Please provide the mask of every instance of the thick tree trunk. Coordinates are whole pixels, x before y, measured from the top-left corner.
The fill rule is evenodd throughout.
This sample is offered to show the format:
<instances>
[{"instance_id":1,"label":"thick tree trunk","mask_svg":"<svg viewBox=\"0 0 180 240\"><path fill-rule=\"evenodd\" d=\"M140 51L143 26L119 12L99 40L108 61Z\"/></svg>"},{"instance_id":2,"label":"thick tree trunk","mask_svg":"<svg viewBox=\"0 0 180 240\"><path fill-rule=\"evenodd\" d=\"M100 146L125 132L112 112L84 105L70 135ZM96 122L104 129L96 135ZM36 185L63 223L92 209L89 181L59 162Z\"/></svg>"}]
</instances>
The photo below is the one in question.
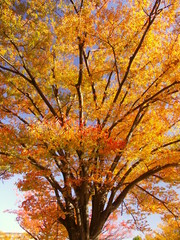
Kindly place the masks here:
<instances>
[{"instance_id":1,"label":"thick tree trunk","mask_svg":"<svg viewBox=\"0 0 180 240\"><path fill-rule=\"evenodd\" d=\"M97 236L90 236L90 233L84 229L84 226L82 225L78 227L77 224L75 227L75 225L73 226L72 222L70 223L69 221L69 225L67 222L66 228L68 232L69 238L71 240L98 240L99 238L99 236L95 235ZM98 223L97 224L98 226Z\"/></svg>"},{"instance_id":2,"label":"thick tree trunk","mask_svg":"<svg viewBox=\"0 0 180 240\"><path fill-rule=\"evenodd\" d=\"M68 232L69 238L71 240L88 240L86 239L93 240L99 240L99 237L98 237L93 238L95 237L91 238L90 236L86 235L87 236L83 235L85 236L80 236L80 230L79 232L75 231L70 231L72 232Z\"/></svg>"}]
</instances>

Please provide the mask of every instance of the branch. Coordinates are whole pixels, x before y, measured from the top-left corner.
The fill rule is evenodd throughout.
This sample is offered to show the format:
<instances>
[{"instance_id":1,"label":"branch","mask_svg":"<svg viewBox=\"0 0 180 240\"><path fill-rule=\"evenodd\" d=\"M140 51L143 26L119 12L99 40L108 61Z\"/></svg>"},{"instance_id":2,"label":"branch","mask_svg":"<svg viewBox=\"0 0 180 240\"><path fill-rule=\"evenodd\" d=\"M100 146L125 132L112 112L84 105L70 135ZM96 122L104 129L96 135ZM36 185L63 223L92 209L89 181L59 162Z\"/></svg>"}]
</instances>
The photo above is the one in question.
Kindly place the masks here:
<instances>
[{"instance_id":1,"label":"branch","mask_svg":"<svg viewBox=\"0 0 180 240\"><path fill-rule=\"evenodd\" d=\"M8 153L0 151L0 155L8 156L12 156Z\"/></svg>"},{"instance_id":2,"label":"branch","mask_svg":"<svg viewBox=\"0 0 180 240\"><path fill-rule=\"evenodd\" d=\"M36 104L31 97L29 93L27 93L23 92L20 88L16 87L14 83L12 82L10 83L20 92L31 101L31 102L35 108L41 116L43 118L44 117L40 110L37 106Z\"/></svg>"},{"instance_id":3,"label":"branch","mask_svg":"<svg viewBox=\"0 0 180 240\"><path fill-rule=\"evenodd\" d=\"M116 186L117 190L124 182L126 178L127 178L134 168L135 168L144 160L140 159L141 160L137 161L129 168L121 179L120 182L119 181L117 188ZM117 176L119 173L118 171ZM115 177L117 177L116 175Z\"/></svg>"},{"instance_id":4,"label":"branch","mask_svg":"<svg viewBox=\"0 0 180 240\"><path fill-rule=\"evenodd\" d=\"M6 59L1 55L0 54L0 58L4 60L7 64L11 66L14 70L9 69L2 66L1 65L1 69L5 69L4 70L12 72L22 77L27 81L34 86L34 87L45 103L48 107L51 112L55 117L59 119L54 109L43 93L37 84L34 77L32 75L28 69L28 73L31 78L30 79L23 74L17 69L15 68L13 64L12 64Z\"/></svg>"},{"instance_id":5,"label":"branch","mask_svg":"<svg viewBox=\"0 0 180 240\"><path fill-rule=\"evenodd\" d=\"M13 64L9 62L6 58L1 55L0 54L0 58L4 61L16 71L18 71Z\"/></svg>"},{"instance_id":6,"label":"branch","mask_svg":"<svg viewBox=\"0 0 180 240\"><path fill-rule=\"evenodd\" d=\"M34 236L32 233L31 233L18 222L19 226L27 233L34 239L36 240L40 240L39 237Z\"/></svg>"},{"instance_id":7,"label":"branch","mask_svg":"<svg viewBox=\"0 0 180 240\"><path fill-rule=\"evenodd\" d=\"M5 170L0 173L0 178L5 175L8 170ZM0 152L0 154L1 154L1 153Z\"/></svg>"},{"instance_id":8,"label":"branch","mask_svg":"<svg viewBox=\"0 0 180 240\"><path fill-rule=\"evenodd\" d=\"M79 74L78 83L74 86L76 86L77 94L78 94L79 106L79 126L81 127L83 124L83 100L81 91L81 87L83 74L83 50L84 42L80 42L79 45ZM80 37L79 40L80 41L81 41Z\"/></svg>"},{"instance_id":9,"label":"branch","mask_svg":"<svg viewBox=\"0 0 180 240\"><path fill-rule=\"evenodd\" d=\"M128 211L130 215L131 215L135 225L137 229L137 230L141 230L138 226L137 220L136 219L133 214L129 209L126 204L124 200L123 203L127 211L127 213Z\"/></svg>"},{"instance_id":10,"label":"branch","mask_svg":"<svg viewBox=\"0 0 180 240\"><path fill-rule=\"evenodd\" d=\"M33 79L33 77L30 71L26 65L25 60L24 62L24 57L21 53L18 47L15 43L15 42L11 40L13 39L11 39L4 33L6 37L10 39L10 43L13 45L17 52L22 62L23 66L23 67L26 71L30 78L31 79Z\"/></svg>"},{"instance_id":11,"label":"branch","mask_svg":"<svg viewBox=\"0 0 180 240\"><path fill-rule=\"evenodd\" d=\"M94 83L95 82L91 82L91 84L93 96L94 101L96 109L98 108L97 103L97 97L95 88ZM87 59L89 58L86 56L84 49L83 51L83 55L86 67L88 74L91 79L92 75L89 68Z\"/></svg>"},{"instance_id":12,"label":"branch","mask_svg":"<svg viewBox=\"0 0 180 240\"><path fill-rule=\"evenodd\" d=\"M169 146L173 144L177 144L176 143L180 142L180 139L177 140L173 141L172 141L162 145L152 150L151 153L152 153L162 148Z\"/></svg>"},{"instance_id":13,"label":"branch","mask_svg":"<svg viewBox=\"0 0 180 240\"><path fill-rule=\"evenodd\" d=\"M142 107L140 107L138 113L137 113L132 125L130 130L126 138L126 141L128 141L133 132L138 125L141 121L144 116L146 111L145 110L142 114Z\"/></svg>"},{"instance_id":14,"label":"branch","mask_svg":"<svg viewBox=\"0 0 180 240\"><path fill-rule=\"evenodd\" d=\"M156 97L162 93L169 89L175 85L176 85L180 84L180 82L176 81L173 82L173 83L163 88L157 92L153 95L146 99L140 104L136 107L131 110L131 112L135 111L135 110L144 105L152 101Z\"/></svg>"},{"instance_id":15,"label":"branch","mask_svg":"<svg viewBox=\"0 0 180 240\"><path fill-rule=\"evenodd\" d=\"M71 109L73 105L75 97L75 95L71 96L73 97L70 97L70 103L67 107L66 112L66 117L68 117Z\"/></svg>"},{"instance_id":16,"label":"branch","mask_svg":"<svg viewBox=\"0 0 180 240\"><path fill-rule=\"evenodd\" d=\"M84 0L81 0L80 9L81 10L82 9Z\"/></svg>"},{"instance_id":17,"label":"branch","mask_svg":"<svg viewBox=\"0 0 180 240\"><path fill-rule=\"evenodd\" d=\"M60 199L60 197L57 189L55 187L54 190L58 204L63 212L65 212L66 211L64 206Z\"/></svg>"},{"instance_id":18,"label":"branch","mask_svg":"<svg viewBox=\"0 0 180 240\"><path fill-rule=\"evenodd\" d=\"M146 99L141 103L137 106L135 108L131 109L127 112L126 113L123 117L119 119L115 122L113 123L109 129L109 131L113 131L111 130L119 123L128 115L141 107L143 107L143 105L148 104L152 101L154 100L155 103L155 97L156 97L162 93L169 89L175 85L180 84L180 82L176 81L173 82L173 83L163 88L150 97Z\"/></svg>"},{"instance_id":19,"label":"branch","mask_svg":"<svg viewBox=\"0 0 180 240\"><path fill-rule=\"evenodd\" d=\"M131 108L133 108L138 101L147 93L150 89L159 79L160 78L170 69L170 66L158 76L148 87L141 95L133 104Z\"/></svg>"},{"instance_id":20,"label":"branch","mask_svg":"<svg viewBox=\"0 0 180 240\"><path fill-rule=\"evenodd\" d=\"M112 70L110 74L111 75L109 75L107 83L104 91L103 98L101 103L101 107L103 105L105 100L107 96L107 90L110 84L111 79L113 72Z\"/></svg>"},{"instance_id":21,"label":"branch","mask_svg":"<svg viewBox=\"0 0 180 240\"><path fill-rule=\"evenodd\" d=\"M78 11L73 0L70 0L70 1L72 4L76 13L78 14Z\"/></svg>"},{"instance_id":22,"label":"branch","mask_svg":"<svg viewBox=\"0 0 180 240\"><path fill-rule=\"evenodd\" d=\"M110 171L113 172L118 163L120 159L122 154L117 154L115 157L113 162L110 168Z\"/></svg>"},{"instance_id":23,"label":"branch","mask_svg":"<svg viewBox=\"0 0 180 240\"><path fill-rule=\"evenodd\" d=\"M112 211L118 208L118 207L124 199L128 193L135 185L143 180L148 178L154 174L167 168L174 167L179 167L180 165L179 163L170 163L168 164L167 164L163 166L158 166L148 171L141 175L130 183L121 193L116 199L112 205L111 211Z\"/></svg>"},{"instance_id":24,"label":"branch","mask_svg":"<svg viewBox=\"0 0 180 240\"><path fill-rule=\"evenodd\" d=\"M13 73L18 74L18 72L9 68L5 67L1 65L0 64L0 68L6 71L12 72Z\"/></svg>"},{"instance_id":25,"label":"branch","mask_svg":"<svg viewBox=\"0 0 180 240\"><path fill-rule=\"evenodd\" d=\"M124 76L120 84L115 96L112 104L102 124L102 128L106 125L107 121L110 116L112 109L118 98L121 92L121 90L129 74L131 66L134 60L142 45L149 29L150 29L150 27L154 21L156 17L156 15L151 19L149 16L149 21L147 26L141 38L139 43L131 57L130 57L128 65ZM156 3L155 4L156 6Z\"/></svg>"},{"instance_id":26,"label":"branch","mask_svg":"<svg viewBox=\"0 0 180 240\"><path fill-rule=\"evenodd\" d=\"M37 161L33 158L29 156L28 157L29 161L30 159L31 164L35 166L39 169L45 171L47 171L50 170L40 164L36 162Z\"/></svg>"},{"instance_id":27,"label":"branch","mask_svg":"<svg viewBox=\"0 0 180 240\"><path fill-rule=\"evenodd\" d=\"M36 82L34 78L33 81L31 83L34 87L45 103L49 109L51 113L52 113L55 118L59 119L58 115L57 114L52 106L48 100L39 87Z\"/></svg>"},{"instance_id":28,"label":"branch","mask_svg":"<svg viewBox=\"0 0 180 240\"><path fill-rule=\"evenodd\" d=\"M150 195L150 196L158 201L163 204L163 205L175 218L179 217L173 213L168 207L165 202L160 199L159 198L155 196L151 193L145 189L140 186L136 184L135 186L137 186L140 190L145 192L146 194Z\"/></svg>"},{"instance_id":29,"label":"branch","mask_svg":"<svg viewBox=\"0 0 180 240\"><path fill-rule=\"evenodd\" d=\"M30 79L19 71L16 67L5 58L1 55L0 54L0 58L4 61L10 66L14 69L14 70L7 68L3 66L1 66L0 65L1 69L12 72L13 73L17 74L22 77L27 81L30 83L31 83L31 79Z\"/></svg>"},{"instance_id":30,"label":"branch","mask_svg":"<svg viewBox=\"0 0 180 240\"><path fill-rule=\"evenodd\" d=\"M16 117L25 124L29 126L29 124L26 120L21 117L16 113L15 113L12 111L3 106L3 111L7 112L11 114Z\"/></svg>"},{"instance_id":31,"label":"branch","mask_svg":"<svg viewBox=\"0 0 180 240\"><path fill-rule=\"evenodd\" d=\"M64 125L63 112L62 114L61 102L58 95L58 90L56 85L52 85L53 92L58 106L60 114L60 119L62 123L62 127Z\"/></svg>"},{"instance_id":32,"label":"branch","mask_svg":"<svg viewBox=\"0 0 180 240\"><path fill-rule=\"evenodd\" d=\"M120 87L120 81L118 68L116 55L114 47L108 42L111 47L113 51L114 60L115 62L114 63L116 70L117 80Z\"/></svg>"}]
</instances>

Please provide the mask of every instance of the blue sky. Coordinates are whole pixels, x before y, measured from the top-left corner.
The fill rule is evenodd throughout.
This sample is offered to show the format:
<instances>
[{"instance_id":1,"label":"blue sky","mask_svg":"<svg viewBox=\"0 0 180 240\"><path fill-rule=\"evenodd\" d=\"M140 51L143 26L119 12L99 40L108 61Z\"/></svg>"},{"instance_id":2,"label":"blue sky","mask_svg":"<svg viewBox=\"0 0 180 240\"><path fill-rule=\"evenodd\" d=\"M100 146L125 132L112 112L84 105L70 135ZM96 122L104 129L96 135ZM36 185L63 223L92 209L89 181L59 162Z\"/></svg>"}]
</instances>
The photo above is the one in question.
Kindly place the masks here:
<instances>
[{"instance_id":1,"label":"blue sky","mask_svg":"<svg viewBox=\"0 0 180 240\"><path fill-rule=\"evenodd\" d=\"M21 229L16 221L16 215L4 211L8 210L13 210L17 209L18 206L17 201L19 197L18 196L19 193L15 185L15 182L18 177L14 177L9 180L4 181L0 181L0 231L7 232L23 232L22 227Z\"/></svg>"}]
</instances>

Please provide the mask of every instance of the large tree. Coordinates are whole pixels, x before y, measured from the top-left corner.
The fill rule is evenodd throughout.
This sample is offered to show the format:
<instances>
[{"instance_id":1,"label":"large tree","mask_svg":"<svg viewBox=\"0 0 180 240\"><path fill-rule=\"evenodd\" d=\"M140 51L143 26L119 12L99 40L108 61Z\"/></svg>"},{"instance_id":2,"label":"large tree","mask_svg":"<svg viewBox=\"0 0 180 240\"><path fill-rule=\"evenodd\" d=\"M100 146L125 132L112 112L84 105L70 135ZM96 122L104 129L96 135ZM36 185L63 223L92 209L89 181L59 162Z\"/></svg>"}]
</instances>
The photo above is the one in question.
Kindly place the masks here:
<instances>
[{"instance_id":1,"label":"large tree","mask_svg":"<svg viewBox=\"0 0 180 240\"><path fill-rule=\"evenodd\" d=\"M24 219L19 220L24 229L29 231L27 221L39 221L51 231L53 226L62 225L67 230L70 240L94 240L98 238L110 216L120 210L131 215L137 227L142 228L143 214L169 212L177 218L178 197L172 186L179 184L180 118L180 83L178 79L179 51L179 43L178 0L141 0L137 1L107 0L0 0L0 161L1 177L9 177L14 174L22 174L23 179L18 184L19 189L26 192L25 199L22 205Z\"/></svg>"}]
</instances>

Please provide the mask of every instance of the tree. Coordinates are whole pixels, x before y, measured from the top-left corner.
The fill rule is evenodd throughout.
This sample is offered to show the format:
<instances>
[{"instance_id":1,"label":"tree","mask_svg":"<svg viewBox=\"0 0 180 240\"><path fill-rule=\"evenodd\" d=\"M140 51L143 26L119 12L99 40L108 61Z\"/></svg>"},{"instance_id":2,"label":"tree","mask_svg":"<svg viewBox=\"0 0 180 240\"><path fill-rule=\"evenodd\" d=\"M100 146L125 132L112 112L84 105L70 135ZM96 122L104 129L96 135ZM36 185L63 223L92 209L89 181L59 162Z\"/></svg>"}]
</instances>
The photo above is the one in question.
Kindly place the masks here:
<instances>
[{"instance_id":1,"label":"tree","mask_svg":"<svg viewBox=\"0 0 180 240\"><path fill-rule=\"evenodd\" d=\"M165 239L172 240L178 240L180 237L180 223L179 219L173 219L171 215L167 215L163 220L163 224L161 224L158 226L159 228L158 230L153 232L151 235L147 235L146 238L146 240L167 240Z\"/></svg>"},{"instance_id":2,"label":"tree","mask_svg":"<svg viewBox=\"0 0 180 240\"><path fill-rule=\"evenodd\" d=\"M178 1L150 0L129 1L117 0L83 0L50 1L40 0L1 0L0 27L0 118L0 162L2 175L22 174L23 179L17 184L20 190L26 192L25 200L22 205L25 217L29 212L30 220L37 222L44 220L49 226L55 223L64 226L67 231L70 240L97 240L108 218L118 210L122 213L130 214L138 229L144 228L143 214L170 212L176 217L179 213L176 207L178 196L172 186L179 184L179 155L180 145L179 126L180 99L178 74L179 58L179 42ZM43 214L34 213L41 207Z\"/></svg>"},{"instance_id":3,"label":"tree","mask_svg":"<svg viewBox=\"0 0 180 240\"><path fill-rule=\"evenodd\" d=\"M139 236L137 236L132 239L134 240L141 240L143 239Z\"/></svg>"},{"instance_id":4,"label":"tree","mask_svg":"<svg viewBox=\"0 0 180 240\"><path fill-rule=\"evenodd\" d=\"M21 240L30 240L29 236L25 233L5 233L0 231L0 238L4 240L10 240L14 239Z\"/></svg>"},{"instance_id":5,"label":"tree","mask_svg":"<svg viewBox=\"0 0 180 240\"><path fill-rule=\"evenodd\" d=\"M59 216L59 215L56 203L53 200L50 195L48 191L47 193L46 193L42 196L38 196L38 198L34 197L34 195L30 194L26 197L26 200L22 203L21 210L18 211L18 216L17 220L22 229L23 229L34 239L38 240L43 239L47 239L66 240L67 238L67 232L65 228L56 220Z\"/></svg>"}]
</instances>

